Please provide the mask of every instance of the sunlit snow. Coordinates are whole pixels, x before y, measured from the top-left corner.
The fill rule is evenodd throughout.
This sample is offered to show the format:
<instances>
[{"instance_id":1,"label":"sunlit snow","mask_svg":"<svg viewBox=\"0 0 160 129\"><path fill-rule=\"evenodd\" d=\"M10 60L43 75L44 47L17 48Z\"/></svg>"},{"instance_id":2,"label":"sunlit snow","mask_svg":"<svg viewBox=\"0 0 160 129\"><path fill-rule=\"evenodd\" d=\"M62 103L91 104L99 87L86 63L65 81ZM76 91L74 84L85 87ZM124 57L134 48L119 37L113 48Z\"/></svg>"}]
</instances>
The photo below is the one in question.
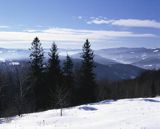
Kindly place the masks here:
<instances>
[{"instance_id":1,"label":"sunlit snow","mask_svg":"<svg viewBox=\"0 0 160 129\"><path fill-rule=\"evenodd\" d=\"M158 98L149 98L141 99L143 98L135 99L127 99L115 101L104 101L97 103L79 106L71 108L65 109L64 108L63 115L61 118L59 110L51 110L43 112L28 114L22 115L22 117L18 117L4 118L1 119L0 129L159 129L160 127L160 97L156 97Z\"/></svg>"}]
</instances>

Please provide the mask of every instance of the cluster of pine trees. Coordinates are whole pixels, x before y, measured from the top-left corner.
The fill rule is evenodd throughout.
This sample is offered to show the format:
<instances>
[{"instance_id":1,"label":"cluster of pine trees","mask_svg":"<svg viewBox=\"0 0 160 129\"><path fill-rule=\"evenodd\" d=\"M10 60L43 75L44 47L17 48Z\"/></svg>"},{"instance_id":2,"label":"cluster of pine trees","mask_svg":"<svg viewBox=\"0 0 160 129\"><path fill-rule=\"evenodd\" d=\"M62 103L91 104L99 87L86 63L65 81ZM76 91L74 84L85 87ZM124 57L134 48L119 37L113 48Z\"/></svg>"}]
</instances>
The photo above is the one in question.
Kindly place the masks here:
<instances>
[{"instance_id":1,"label":"cluster of pine trees","mask_svg":"<svg viewBox=\"0 0 160 129\"><path fill-rule=\"evenodd\" d=\"M146 71L141 74L141 75L134 79L123 80L119 81L111 81L105 80L98 82L97 82L99 86L97 90L99 91L98 96L97 96L99 100L110 99L114 99L114 100L126 98L131 98L148 97L155 97L160 95L160 78L159 80L160 74L160 70L146 70Z\"/></svg>"},{"instance_id":2,"label":"cluster of pine trees","mask_svg":"<svg viewBox=\"0 0 160 129\"><path fill-rule=\"evenodd\" d=\"M20 65L9 65L6 63L1 63L0 66L0 116L21 115L22 113L26 113L40 111L49 109L58 108L68 107L72 106L96 101L96 78L94 72L94 54L89 41L87 39L83 46L81 56L82 60L80 65L75 69L75 65L69 55L67 55L64 61L60 60L57 45L53 43L47 58L43 55L45 54L40 40L36 37L31 44L30 53L30 61L26 60L20 61Z\"/></svg>"},{"instance_id":3,"label":"cluster of pine trees","mask_svg":"<svg viewBox=\"0 0 160 129\"><path fill-rule=\"evenodd\" d=\"M44 58L44 52L39 39L37 37L33 40L32 45L30 49L31 52L30 57L31 72L32 84L32 101L34 98L34 101L35 111L44 110L54 108L60 108L69 106L73 106L73 105L96 101L95 88L96 88L95 75L93 71L94 67L94 54L91 48L90 49L91 46L88 40L84 43L83 50L82 48L83 51L81 55L82 61L81 66L79 70L79 79L75 79L75 78L73 70L73 62L70 56L68 55L67 55L65 60L62 65L61 65L58 53L58 49L56 44L54 42L52 45L49 54L48 52L49 58L46 64Z\"/></svg>"},{"instance_id":4,"label":"cluster of pine trees","mask_svg":"<svg viewBox=\"0 0 160 129\"><path fill-rule=\"evenodd\" d=\"M47 109L60 108L68 107L93 102L106 99L119 99L124 98L147 97L154 97L160 94L160 70L154 71L146 71L141 75L134 79L124 80L118 81L100 80L96 80L96 76L94 72L94 67L96 67L94 61L94 54L89 41L87 39L83 46L81 56L81 62L77 64L71 58L68 54L64 61L60 60L57 45L53 43L47 58L43 55L45 54L40 40L36 37L33 41L31 45L30 52L30 61L26 60L21 60L19 65L10 65L5 62L0 62L0 117L3 117L15 115L20 115L26 113L47 110Z\"/></svg>"}]
</instances>

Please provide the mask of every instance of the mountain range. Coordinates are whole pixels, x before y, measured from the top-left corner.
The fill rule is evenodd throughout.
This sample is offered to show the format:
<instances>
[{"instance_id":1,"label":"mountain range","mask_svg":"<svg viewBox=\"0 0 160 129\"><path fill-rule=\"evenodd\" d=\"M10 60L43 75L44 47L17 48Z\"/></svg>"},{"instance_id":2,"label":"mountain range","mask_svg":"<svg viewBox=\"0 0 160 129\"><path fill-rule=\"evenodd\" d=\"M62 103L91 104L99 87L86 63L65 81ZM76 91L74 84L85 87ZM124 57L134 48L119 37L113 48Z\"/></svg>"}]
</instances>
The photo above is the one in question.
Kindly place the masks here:
<instances>
[{"instance_id":1,"label":"mountain range","mask_svg":"<svg viewBox=\"0 0 160 129\"><path fill-rule=\"evenodd\" d=\"M151 49L143 48L126 48L122 47L120 48L110 48L106 49L94 50L95 58L94 58L96 65L95 71L98 80L104 79L113 80L120 80L125 79L134 78L141 74L144 70L145 69L159 69L160 67L160 48ZM8 62L12 65L17 65L20 60L27 60L29 59L30 51L26 49L10 49L0 48L0 61L3 62ZM59 52L61 60L65 60L65 55L68 53L76 63L80 62L81 58L80 57L81 50L79 49L72 49L68 50L64 49L59 49ZM44 48L46 60L48 56L49 49L45 49Z\"/></svg>"}]
</instances>

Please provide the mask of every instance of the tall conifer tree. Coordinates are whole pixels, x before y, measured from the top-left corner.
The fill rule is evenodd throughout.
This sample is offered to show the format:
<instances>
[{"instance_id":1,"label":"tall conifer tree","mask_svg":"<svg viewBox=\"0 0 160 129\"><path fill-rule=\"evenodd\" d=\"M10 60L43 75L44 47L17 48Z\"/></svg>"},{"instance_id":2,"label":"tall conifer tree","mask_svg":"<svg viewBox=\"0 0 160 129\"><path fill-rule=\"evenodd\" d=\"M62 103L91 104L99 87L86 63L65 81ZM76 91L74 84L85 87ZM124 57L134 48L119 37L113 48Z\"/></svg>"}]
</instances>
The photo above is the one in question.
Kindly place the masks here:
<instances>
[{"instance_id":1,"label":"tall conifer tree","mask_svg":"<svg viewBox=\"0 0 160 129\"><path fill-rule=\"evenodd\" d=\"M30 57L30 61L32 73L32 87L35 100L35 110L40 110L44 109L45 103L44 105L45 101L45 97L44 99L43 94L45 94L45 89L43 83L43 79L42 75L43 71L43 64L44 54L43 49L41 45L40 41L37 36L33 41L31 45L31 48L29 49L31 52Z\"/></svg>"},{"instance_id":2,"label":"tall conifer tree","mask_svg":"<svg viewBox=\"0 0 160 129\"><path fill-rule=\"evenodd\" d=\"M59 88L62 84L62 72L61 70L59 56L57 50L58 52L57 45L54 43L53 43L49 53L48 71L48 82L47 86L48 84L48 89L50 93L50 102L52 107L56 106L56 102L55 97L56 99L56 93L55 95L57 88Z\"/></svg>"},{"instance_id":3,"label":"tall conifer tree","mask_svg":"<svg viewBox=\"0 0 160 129\"><path fill-rule=\"evenodd\" d=\"M43 64L44 54L43 49L41 45L40 41L37 36L33 41L31 45L32 45L30 49L29 50L31 51L30 58L31 62L30 60L33 75L36 76L40 76L42 74L43 68Z\"/></svg>"},{"instance_id":4,"label":"tall conifer tree","mask_svg":"<svg viewBox=\"0 0 160 129\"><path fill-rule=\"evenodd\" d=\"M89 39L87 39L83 46L83 51L81 55L82 60L81 73L81 81L80 90L81 98L80 96L81 101L86 103L95 101L96 100L95 95L95 90L96 86L94 70L95 65L94 64L94 54L92 49L90 48L91 46L90 42L87 40Z\"/></svg>"},{"instance_id":5,"label":"tall conifer tree","mask_svg":"<svg viewBox=\"0 0 160 129\"><path fill-rule=\"evenodd\" d=\"M74 94L73 96L74 92L74 83L73 68L73 63L71 58L67 53L66 60L64 61L63 68L63 78L64 86L63 87L67 90L65 91L69 93L68 94L67 98L68 104L72 104L73 102Z\"/></svg>"}]
</instances>

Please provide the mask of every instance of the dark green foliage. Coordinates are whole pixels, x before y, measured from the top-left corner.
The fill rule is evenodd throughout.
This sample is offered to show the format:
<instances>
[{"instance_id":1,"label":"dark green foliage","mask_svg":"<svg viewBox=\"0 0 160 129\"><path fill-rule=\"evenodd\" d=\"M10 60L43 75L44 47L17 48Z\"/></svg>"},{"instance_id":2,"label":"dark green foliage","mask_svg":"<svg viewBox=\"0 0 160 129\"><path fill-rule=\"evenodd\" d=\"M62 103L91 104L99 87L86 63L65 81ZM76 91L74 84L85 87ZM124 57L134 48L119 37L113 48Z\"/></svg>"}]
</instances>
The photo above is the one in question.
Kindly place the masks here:
<instances>
[{"instance_id":1,"label":"dark green foliage","mask_svg":"<svg viewBox=\"0 0 160 129\"><path fill-rule=\"evenodd\" d=\"M57 51L58 49L57 50L57 45L54 43L53 42L51 49L50 50L49 57L48 66L48 70L49 78L51 78L55 85L58 85L58 82L62 73L61 72L60 63L59 56Z\"/></svg>"},{"instance_id":2,"label":"dark green foliage","mask_svg":"<svg viewBox=\"0 0 160 129\"><path fill-rule=\"evenodd\" d=\"M31 77L32 75L32 84L33 92L35 100L35 107L36 109L34 110L40 110L44 109L46 105L45 104L45 94L46 90L43 80L43 63L44 55L43 48L41 46L40 40L36 37L33 41L31 45L32 45L30 49L31 53L30 56L30 60L32 61L30 61L32 72Z\"/></svg>"},{"instance_id":3,"label":"dark green foliage","mask_svg":"<svg viewBox=\"0 0 160 129\"><path fill-rule=\"evenodd\" d=\"M73 80L73 63L71 57L68 55L67 54L66 60L64 62L63 72L64 76L68 77L68 79L71 79ZM68 81L72 82L70 80Z\"/></svg>"},{"instance_id":4,"label":"dark green foliage","mask_svg":"<svg viewBox=\"0 0 160 129\"><path fill-rule=\"evenodd\" d=\"M55 94L57 89L58 88L62 86L62 72L61 70L59 56L57 50L58 50L56 45L57 44L53 43L51 49L50 48L49 58L47 72L47 80L48 80L47 84L50 98L49 96L49 103L51 104L48 104L52 107L55 107L56 103L57 103L55 98Z\"/></svg>"},{"instance_id":5,"label":"dark green foliage","mask_svg":"<svg viewBox=\"0 0 160 129\"><path fill-rule=\"evenodd\" d=\"M36 76L40 76L42 74L43 68L43 62L44 56L43 47L42 49L40 41L37 36L33 41L31 45L32 45L30 49L29 50L31 51L30 58L31 61L30 62L32 70L33 75Z\"/></svg>"},{"instance_id":6,"label":"dark green foliage","mask_svg":"<svg viewBox=\"0 0 160 129\"><path fill-rule=\"evenodd\" d=\"M16 66L12 66L6 63L0 63L0 115L4 117L8 116L37 111L49 109L54 108L61 108L61 115L64 107L76 105L93 102L97 100L112 99L130 98L141 97L154 97L160 94L160 70L154 71L147 71L138 77L134 79L118 81L109 82L108 80L96 80L96 77L93 71L95 66L94 61L94 54L90 44L88 40L84 43L83 50L81 55L82 59L82 63L77 64L74 61L74 68L73 65L73 61L68 54L65 61L64 61L62 69L61 68L59 56L57 47L55 43L53 43L49 54L49 58L48 63L45 67L43 62L44 58L44 54L43 49L40 42L37 36L32 42L30 58L30 64L24 61L20 62L21 65Z\"/></svg>"},{"instance_id":7,"label":"dark green foliage","mask_svg":"<svg viewBox=\"0 0 160 129\"><path fill-rule=\"evenodd\" d=\"M129 98L146 97L154 97L160 95L160 82L159 78L160 74L160 70L156 71L147 71L143 73L143 74L136 78L135 79L125 80L117 82L110 82L106 81L102 82L98 82L99 86L98 88L99 94L99 100L110 99L116 99ZM103 93L103 94L100 93L104 92Z\"/></svg>"},{"instance_id":8,"label":"dark green foliage","mask_svg":"<svg viewBox=\"0 0 160 129\"><path fill-rule=\"evenodd\" d=\"M74 81L73 68L73 64L72 60L68 54L65 61L64 60L63 69L63 80L64 84L63 82L64 86L62 86L66 89L67 89L68 94L67 98L68 96L67 101L68 105L72 104L74 100L72 99L75 97L74 94Z\"/></svg>"},{"instance_id":9,"label":"dark green foliage","mask_svg":"<svg viewBox=\"0 0 160 129\"><path fill-rule=\"evenodd\" d=\"M156 84L155 86L154 82L152 82L151 87L151 97L156 97L157 93L156 88Z\"/></svg>"},{"instance_id":10,"label":"dark green foliage","mask_svg":"<svg viewBox=\"0 0 160 129\"><path fill-rule=\"evenodd\" d=\"M93 61L94 55L92 49L90 48L91 46L89 41L87 39L86 42L84 44L83 49L83 53L81 55L82 59L82 63L80 77L81 75L80 80L80 90L79 88L80 94L80 98L82 102L92 102L96 100L95 93L96 84L95 79L95 75L93 71L95 66L94 65L94 59Z\"/></svg>"}]
</instances>

